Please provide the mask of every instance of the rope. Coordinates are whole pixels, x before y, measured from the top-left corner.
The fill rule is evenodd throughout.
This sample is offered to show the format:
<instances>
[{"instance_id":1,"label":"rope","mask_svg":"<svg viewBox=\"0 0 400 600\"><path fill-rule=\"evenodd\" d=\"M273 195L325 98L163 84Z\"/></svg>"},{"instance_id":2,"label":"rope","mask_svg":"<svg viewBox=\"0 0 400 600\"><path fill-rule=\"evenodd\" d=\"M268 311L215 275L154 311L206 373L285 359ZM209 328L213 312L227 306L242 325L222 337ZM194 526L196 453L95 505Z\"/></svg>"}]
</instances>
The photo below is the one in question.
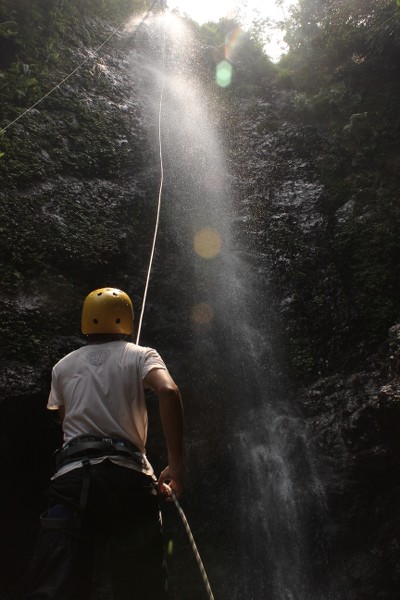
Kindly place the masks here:
<instances>
[{"instance_id":1,"label":"rope","mask_svg":"<svg viewBox=\"0 0 400 600\"><path fill-rule=\"evenodd\" d=\"M184 513L174 493L171 491L171 496L180 516L185 529L187 534L201 574L208 594L209 600L215 600L207 575L205 568L202 561L196 544L188 522Z\"/></svg>"},{"instance_id":2,"label":"rope","mask_svg":"<svg viewBox=\"0 0 400 600\"><path fill-rule=\"evenodd\" d=\"M136 344L139 344L140 336L147 297L151 272L159 226L164 176L164 174L161 127L162 115L162 107L165 84L165 77L164 73L165 61L165 28L164 26L163 35L162 62L162 81L160 93L158 116L158 141L160 168L160 182L155 226L152 245L143 298L136 340ZM201 558L187 519L173 491L171 489L171 496L180 516L190 542L195 557L209 598L209 600L215 600L204 565Z\"/></svg>"},{"instance_id":3,"label":"rope","mask_svg":"<svg viewBox=\"0 0 400 600\"><path fill-rule=\"evenodd\" d=\"M92 55L86 58L72 71L57 84L32 105L25 110L17 117L6 126L0 130L0 134L3 134L9 128L30 112L44 100L60 87L78 71L102 49L103 47L122 27L131 17L130 15L128 18L123 20L112 32L101 45L92 52ZM136 27L135 33L148 17L158 0L154 0L154 1L151 7Z\"/></svg>"},{"instance_id":4,"label":"rope","mask_svg":"<svg viewBox=\"0 0 400 600\"><path fill-rule=\"evenodd\" d=\"M156 242L158 234L160 217L162 195L164 179L163 152L162 149L161 123L162 119L162 107L165 82L164 68L165 64L165 28L164 26L163 35L162 62L162 81L160 95L158 115L158 141L160 170L160 181L155 226L150 257L146 280L137 332L136 344L139 344L140 337L143 319L147 297L152 267L155 251Z\"/></svg>"}]
</instances>

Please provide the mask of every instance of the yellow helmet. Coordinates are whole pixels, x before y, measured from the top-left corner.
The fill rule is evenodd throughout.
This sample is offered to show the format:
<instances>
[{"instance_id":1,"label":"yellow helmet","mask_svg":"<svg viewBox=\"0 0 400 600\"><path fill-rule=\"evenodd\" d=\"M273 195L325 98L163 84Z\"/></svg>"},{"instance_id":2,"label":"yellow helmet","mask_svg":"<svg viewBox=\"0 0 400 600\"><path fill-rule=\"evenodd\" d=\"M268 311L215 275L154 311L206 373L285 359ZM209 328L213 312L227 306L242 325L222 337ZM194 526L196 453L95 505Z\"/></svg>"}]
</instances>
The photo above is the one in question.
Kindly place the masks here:
<instances>
[{"instance_id":1,"label":"yellow helmet","mask_svg":"<svg viewBox=\"0 0 400 600\"><path fill-rule=\"evenodd\" d=\"M134 316L132 303L128 295L124 292L118 289L112 288L101 288L93 291L86 297L83 304L81 326L83 334L109 333L126 334L131 334L133 331L133 322Z\"/></svg>"}]
</instances>

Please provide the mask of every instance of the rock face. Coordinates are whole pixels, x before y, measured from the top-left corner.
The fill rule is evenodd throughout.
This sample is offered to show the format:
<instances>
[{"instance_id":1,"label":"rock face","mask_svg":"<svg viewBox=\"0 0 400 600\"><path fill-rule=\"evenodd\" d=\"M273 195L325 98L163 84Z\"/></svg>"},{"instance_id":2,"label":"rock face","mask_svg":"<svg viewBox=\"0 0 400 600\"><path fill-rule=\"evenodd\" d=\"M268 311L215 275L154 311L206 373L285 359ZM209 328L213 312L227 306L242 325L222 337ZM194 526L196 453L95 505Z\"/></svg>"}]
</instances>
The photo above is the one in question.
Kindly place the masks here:
<instances>
[{"instance_id":1,"label":"rock face","mask_svg":"<svg viewBox=\"0 0 400 600\"><path fill-rule=\"evenodd\" d=\"M359 201L350 198L332 212L329 187L321 182L321 166L332 152L331 141L321 136L321 130L297 120L296 111L290 112L291 97L271 89L265 100L241 104L235 127L236 147L232 159L241 224L238 233L241 243L246 246L258 271L266 277L275 302L275 318L284 330L275 342L283 346L284 364L290 363L289 377L303 379L294 396L307 418L308 444L317 460L318 476L324 492L327 512L314 530L311 554L321 582L321 597L360 598L395 598L399 572L396 564L399 544L398 516L399 480L397 469L399 446L398 361L399 325L391 327L386 342L384 328L377 344L376 326L383 318L389 327L397 315L388 306L399 301L392 295L387 303L388 287L376 288L381 277L393 278L394 272L381 261L388 238L383 232L379 242L375 234L369 251L361 239L370 228L371 207L354 208ZM380 221L379 208L375 207L375 220ZM356 236L360 247L354 247ZM345 246L350 252L343 256Z\"/></svg>"},{"instance_id":2,"label":"rock face","mask_svg":"<svg viewBox=\"0 0 400 600\"><path fill-rule=\"evenodd\" d=\"M340 598L369 597L395 598L399 583L398 552L399 545L398 510L400 483L397 465L399 460L399 372L400 328L397 324L389 330L388 340L377 353L367 358L359 371L345 377L336 375L316 381L304 394L302 400L309 416L313 442L324 458L321 476L327 493L329 517L318 546L322 556L327 556L323 550L328 547L332 553L327 568L331 569L332 581L339 581ZM332 594L336 584L332 584Z\"/></svg>"},{"instance_id":3,"label":"rock face","mask_svg":"<svg viewBox=\"0 0 400 600\"><path fill-rule=\"evenodd\" d=\"M1 598L14 598L31 553L38 526L38 516L46 507L45 492L52 469L52 453L61 441L61 431L56 419L45 410L52 365L64 355L83 344L79 326L82 298L94 287L110 285L127 289L137 305L144 282L154 220L147 216L149 199L154 197L157 183L153 178L151 155L140 120L139 102L132 90L132 79L129 74L128 55L133 41L128 34L118 50L111 45L92 60L60 89L11 128L3 138L5 151L1 166L1 201L3 220L1 240L2 266L2 288L0 302L2 344L1 397L1 445L5 492L2 496ZM72 68L88 57L89 49L81 50L81 31L76 26L76 35L59 42L67 61L63 68ZM84 19L82 24L94 47L111 33L111 27L107 21ZM59 82L62 74L54 73L48 87Z\"/></svg>"},{"instance_id":4,"label":"rock face","mask_svg":"<svg viewBox=\"0 0 400 600\"><path fill-rule=\"evenodd\" d=\"M193 72L207 62L192 37L187 40L191 51L169 39L164 104L165 181L162 217L141 343L158 348L183 391L186 406L188 475L185 507L217 597L235 600L334 598L394 600L399 581L398 552L400 361L400 325L391 326L387 343L384 332L396 321L395 287L380 290L368 301L376 282L392 282L396 272L392 266L398 245L383 214L378 229L373 224L379 209L371 205L361 210L359 197L343 191L338 200L320 173L328 161L335 158L335 145L322 129L303 121L293 94L277 90L272 80L251 99L215 93L209 98ZM8 131L6 152L1 161L3 230L0 243L3 258L0 309L2 339L1 410L2 467L6 484L2 499L1 598L14 599L36 535L38 515L45 507L44 493L51 470L51 453L61 442L60 424L45 409L52 364L80 344L79 323L82 298L94 288L109 284L126 290L140 307L154 226L159 179L156 127L161 78L160 32L146 27L120 36L66 85ZM174 549L170 567L174 599L204 598L204 588L173 507L165 507L165 518ZM149 399L152 430L148 451L157 470L165 460L154 401ZM212 231L213 244L222 249L211 259L194 252L194 238L203 231ZM84 22L96 41L110 33L108 22L97 20ZM80 63L83 51L78 27L68 46L69 57ZM108 585L99 556L97 600L107 596ZM383 232L390 234L391 261L386 261ZM364 242L372 230L372 248ZM348 134L358 126L353 118Z\"/></svg>"}]
</instances>

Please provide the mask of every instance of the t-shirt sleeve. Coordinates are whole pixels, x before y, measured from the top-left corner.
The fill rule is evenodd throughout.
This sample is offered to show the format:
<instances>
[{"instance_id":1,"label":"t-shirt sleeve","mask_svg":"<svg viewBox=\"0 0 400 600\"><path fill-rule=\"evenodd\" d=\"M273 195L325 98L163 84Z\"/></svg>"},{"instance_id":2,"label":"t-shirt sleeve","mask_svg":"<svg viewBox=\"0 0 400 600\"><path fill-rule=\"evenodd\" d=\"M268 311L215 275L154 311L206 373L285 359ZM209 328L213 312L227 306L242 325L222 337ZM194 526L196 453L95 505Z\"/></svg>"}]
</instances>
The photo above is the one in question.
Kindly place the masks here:
<instances>
[{"instance_id":1,"label":"t-shirt sleeve","mask_svg":"<svg viewBox=\"0 0 400 600\"><path fill-rule=\"evenodd\" d=\"M142 378L143 380L151 370L156 368L159 369L168 370L164 362L160 356L157 351L151 348L145 348L144 357L142 365Z\"/></svg>"},{"instance_id":2,"label":"t-shirt sleeve","mask_svg":"<svg viewBox=\"0 0 400 600\"><path fill-rule=\"evenodd\" d=\"M53 367L52 376L51 388L50 392L47 405L47 409L54 410L58 409L59 407L64 405L64 401L61 393L59 388L59 384L56 371Z\"/></svg>"}]
</instances>

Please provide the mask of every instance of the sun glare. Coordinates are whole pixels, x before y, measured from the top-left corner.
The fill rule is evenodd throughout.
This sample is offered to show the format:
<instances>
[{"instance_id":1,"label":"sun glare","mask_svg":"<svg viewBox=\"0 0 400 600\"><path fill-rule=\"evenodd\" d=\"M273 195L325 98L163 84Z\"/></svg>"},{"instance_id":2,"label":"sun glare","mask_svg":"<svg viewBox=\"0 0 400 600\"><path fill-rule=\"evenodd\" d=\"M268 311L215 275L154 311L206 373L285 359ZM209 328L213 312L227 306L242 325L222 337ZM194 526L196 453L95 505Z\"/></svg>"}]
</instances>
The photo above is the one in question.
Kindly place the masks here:
<instances>
[{"instance_id":1,"label":"sun glare","mask_svg":"<svg viewBox=\"0 0 400 600\"><path fill-rule=\"evenodd\" d=\"M185 29L181 19L178 18L173 14L169 12L166 12L164 16L165 22L167 26L168 30L176 36L180 36L184 35Z\"/></svg>"},{"instance_id":2,"label":"sun glare","mask_svg":"<svg viewBox=\"0 0 400 600\"><path fill-rule=\"evenodd\" d=\"M169 11L177 11L182 15L186 15L200 24L203 24L210 21L217 22L222 18L235 18L239 14L241 18L241 24L245 29L250 27L254 20L261 19L268 19L272 22L282 21L286 19L289 9L295 2L295 0L285 0L281 1L273 0L247 0L245 3L239 0L203 0L200 2L193 2L193 0L169 0L167 4ZM286 49L283 39L283 33L277 28L272 26L265 33L271 40L265 46L267 54L274 60L278 60Z\"/></svg>"}]
</instances>

